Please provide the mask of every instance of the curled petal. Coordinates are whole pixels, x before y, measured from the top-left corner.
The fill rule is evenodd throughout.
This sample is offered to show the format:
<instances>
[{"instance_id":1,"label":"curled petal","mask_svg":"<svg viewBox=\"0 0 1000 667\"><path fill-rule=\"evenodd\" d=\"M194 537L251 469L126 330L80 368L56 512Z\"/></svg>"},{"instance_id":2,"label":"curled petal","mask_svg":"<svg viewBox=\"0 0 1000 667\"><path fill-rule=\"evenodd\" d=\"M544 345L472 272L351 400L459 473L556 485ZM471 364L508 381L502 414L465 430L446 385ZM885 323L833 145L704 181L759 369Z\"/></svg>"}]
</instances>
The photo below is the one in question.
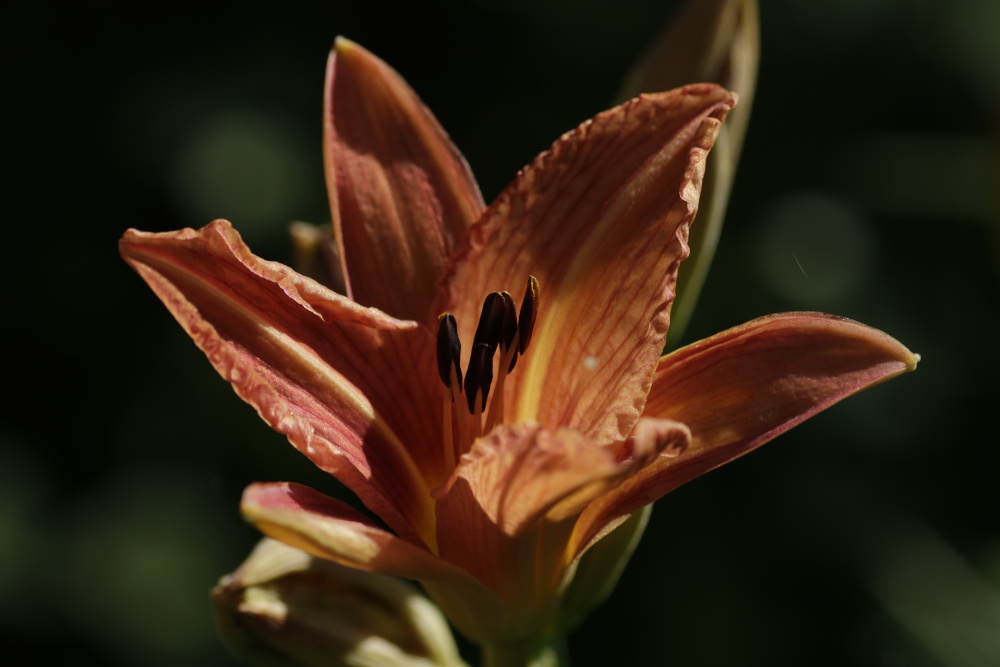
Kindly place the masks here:
<instances>
[{"instance_id":1,"label":"curled petal","mask_svg":"<svg viewBox=\"0 0 1000 667\"><path fill-rule=\"evenodd\" d=\"M659 456L670 457L678 456L687 449L691 436L689 429L684 424L668 419L660 419L644 417L639 419L630 435L621 445L622 453L621 458L631 459L634 469L643 468Z\"/></svg>"},{"instance_id":2,"label":"curled petal","mask_svg":"<svg viewBox=\"0 0 1000 667\"><path fill-rule=\"evenodd\" d=\"M437 505L441 556L466 568L493 590L507 597L520 597L525 609L533 609L535 600L546 600L557 585L566 562L564 555L571 525L558 524L604 489L620 471L610 452L593 444L578 432L566 430L550 433L534 423L499 428L475 444L469 454L465 455ZM538 529L541 522L546 524L545 531Z\"/></svg>"},{"instance_id":3,"label":"curled petal","mask_svg":"<svg viewBox=\"0 0 1000 667\"><path fill-rule=\"evenodd\" d=\"M696 211L705 157L729 108L736 102L733 95L716 85L699 85L639 98L601 114L562 137L518 176L470 231L467 243L456 252L451 270L444 276L445 298L436 310L454 312L463 340L470 338L477 319L477 300L493 290L521 294L530 274L538 277L540 302L530 345L506 385L507 405L513 408L515 422L536 421L549 428L566 426L579 430L596 442L608 444L625 439L639 415L667 330L677 268L687 253L688 227Z\"/></svg>"},{"instance_id":4,"label":"curled petal","mask_svg":"<svg viewBox=\"0 0 1000 667\"><path fill-rule=\"evenodd\" d=\"M501 427L476 442L440 495L437 510L441 557L461 565L491 588L509 599L511 606L530 618L555 596L567 567L577 554L574 533L580 511L666 452L668 456L684 449L689 435L685 426L666 420L649 420L635 437L619 448L600 446L571 428L549 431L534 423Z\"/></svg>"},{"instance_id":5,"label":"curled petal","mask_svg":"<svg viewBox=\"0 0 1000 667\"><path fill-rule=\"evenodd\" d=\"M650 470L656 470L670 460L682 455L690 446L692 434L686 425L671 419L644 417L638 420L630 436L619 446L616 458L629 464L630 474L624 477L621 483L593 500L582 513L575 527L570 550L574 559L616 529L633 513L652 501L641 502L634 494L622 491L634 487L636 480L646 479Z\"/></svg>"},{"instance_id":6,"label":"curled petal","mask_svg":"<svg viewBox=\"0 0 1000 667\"><path fill-rule=\"evenodd\" d=\"M702 474L748 452L849 395L914 369L919 357L882 332L853 321L819 313L804 312L765 316L675 351L661 358L644 415L681 420L691 429L691 445L676 457L659 459L588 509L588 518L596 524L611 522Z\"/></svg>"},{"instance_id":7,"label":"curled petal","mask_svg":"<svg viewBox=\"0 0 1000 667\"><path fill-rule=\"evenodd\" d=\"M442 496L438 510L441 521L458 528L466 523L454 514L473 507L492 528L514 537L547 513L558 520L573 512L580 500L567 504L584 490L617 474L619 468L609 450L595 445L579 433L568 429L548 432L536 424L521 424L499 428L475 444L469 454L463 456L458 468L446 486L435 494Z\"/></svg>"},{"instance_id":8,"label":"curled petal","mask_svg":"<svg viewBox=\"0 0 1000 667\"><path fill-rule=\"evenodd\" d=\"M358 45L340 37L330 57L325 102L324 129L325 164L335 232L345 263L349 294L356 302L380 308L398 318L426 321L438 278L457 240L479 216L485 207L468 165L428 109L395 70Z\"/></svg>"},{"instance_id":9,"label":"curled petal","mask_svg":"<svg viewBox=\"0 0 1000 667\"><path fill-rule=\"evenodd\" d=\"M337 477L402 536L433 541L433 511L428 490L447 478L440 446L440 424L433 416L442 393L434 378L434 349L431 334L415 323L396 320L377 310L364 308L277 263L267 262L252 255L227 221L217 221L203 229L156 234L128 231L119 245L123 257L144 278L217 369L243 399L255 407L264 420L325 471Z\"/></svg>"},{"instance_id":10,"label":"curled petal","mask_svg":"<svg viewBox=\"0 0 1000 667\"><path fill-rule=\"evenodd\" d=\"M626 468L615 462L612 452L587 440L582 434L566 429L550 432L533 423L500 427L477 441L463 458L450 482L435 494L441 497L437 505L440 557L463 567L505 600L509 613L505 635L533 635L534 626L550 612L569 561L565 553L577 513L594 497L604 491Z\"/></svg>"}]
</instances>

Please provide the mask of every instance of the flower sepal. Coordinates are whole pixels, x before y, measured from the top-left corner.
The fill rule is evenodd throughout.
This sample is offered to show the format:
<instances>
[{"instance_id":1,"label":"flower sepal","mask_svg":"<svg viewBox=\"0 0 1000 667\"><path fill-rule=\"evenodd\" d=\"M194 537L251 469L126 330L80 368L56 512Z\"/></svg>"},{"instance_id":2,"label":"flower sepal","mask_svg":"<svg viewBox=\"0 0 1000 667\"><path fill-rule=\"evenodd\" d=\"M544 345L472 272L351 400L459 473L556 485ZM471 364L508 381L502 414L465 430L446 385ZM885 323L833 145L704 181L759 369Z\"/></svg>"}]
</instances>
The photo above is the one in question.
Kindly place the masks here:
<instances>
[{"instance_id":1,"label":"flower sepal","mask_svg":"<svg viewBox=\"0 0 1000 667\"><path fill-rule=\"evenodd\" d=\"M561 663L565 667L569 664L564 656L565 652L563 638L559 637L552 641L542 641L529 643L494 645L486 645L482 647L482 667L560 667Z\"/></svg>"},{"instance_id":2,"label":"flower sepal","mask_svg":"<svg viewBox=\"0 0 1000 667\"><path fill-rule=\"evenodd\" d=\"M564 633L573 629L610 596L640 541L647 527L652 508L651 504L642 507L590 547L576 562L572 580L561 598L556 624L557 630Z\"/></svg>"}]
</instances>

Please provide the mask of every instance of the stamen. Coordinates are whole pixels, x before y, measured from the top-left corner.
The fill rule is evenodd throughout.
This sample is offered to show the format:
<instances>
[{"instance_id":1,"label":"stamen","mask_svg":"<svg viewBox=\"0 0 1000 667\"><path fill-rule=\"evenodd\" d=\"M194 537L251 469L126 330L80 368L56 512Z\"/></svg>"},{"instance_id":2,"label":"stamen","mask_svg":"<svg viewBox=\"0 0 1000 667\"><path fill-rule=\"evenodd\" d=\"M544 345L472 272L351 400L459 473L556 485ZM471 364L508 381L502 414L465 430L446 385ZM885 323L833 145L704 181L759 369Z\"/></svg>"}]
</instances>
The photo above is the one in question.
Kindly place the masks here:
<instances>
[{"instance_id":1,"label":"stamen","mask_svg":"<svg viewBox=\"0 0 1000 667\"><path fill-rule=\"evenodd\" d=\"M519 356L524 354L530 342L539 306L540 290L538 280L533 276L529 276L524 298L518 314L514 299L506 292L493 292L486 297L475 333L464 382L460 366L461 350L456 321L452 314L446 312L439 317L437 340L437 359L439 375L447 390L443 403L443 431L449 467L453 467L475 439L504 421L504 388L506 376L514 369ZM453 403L464 392L469 413L468 417L454 413ZM494 381L496 385L491 403L489 399ZM458 432L454 433L457 422Z\"/></svg>"},{"instance_id":2,"label":"stamen","mask_svg":"<svg viewBox=\"0 0 1000 667\"><path fill-rule=\"evenodd\" d=\"M452 441L446 440L445 444L452 453L452 457L448 464L453 467L468 448L468 443L472 442L469 436L469 431L470 427L469 420L459 409L459 413L455 415L458 427L457 437ZM445 405L448 410L446 414L447 422L447 434L451 433L452 427L451 423L454 405L454 403L449 401L445 401ZM453 374L457 372L457 366L452 369Z\"/></svg>"},{"instance_id":3,"label":"stamen","mask_svg":"<svg viewBox=\"0 0 1000 667\"><path fill-rule=\"evenodd\" d=\"M504 313L501 327L500 346L502 355L500 369L504 366L503 362L517 335L517 314L515 302L509 293L505 291L500 293L503 303ZM517 351L515 346L514 353L507 368L506 373L510 372L514 369L517 359Z\"/></svg>"},{"instance_id":4,"label":"stamen","mask_svg":"<svg viewBox=\"0 0 1000 667\"><path fill-rule=\"evenodd\" d=\"M500 341L504 328L505 302L500 292L493 292L486 297L474 337L473 348L481 344L485 344L495 350Z\"/></svg>"},{"instance_id":5,"label":"stamen","mask_svg":"<svg viewBox=\"0 0 1000 667\"><path fill-rule=\"evenodd\" d=\"M443 383L450 391L452 403L456 400L456 396L462 392L463 381L460 366L461 344L458 334L456 321L452 313L444 313L439 316L437 340L437 359L439 374Z\"/></svg>"},{"instance_id":6,"label":"stamen","mask_svg":"<svg viewBox=\"0 0 1000 667\"><path fill-rule=\"evenodd\" d=\"M500 292L502 298L504 311L499 344L500 351L497 367L496 387L484 427L484 432L489 432L500 421L504 420L504 386L506 376L514 369L518 356L518 348L515 342L517 334L517 315L516 306L512 297L506 292Z\"/></svg>"},{"instance_id":7,"label":"stamen","mask_svg":"<svg viewBox=\"0 0 1000 667\"><path fill-rule=\"evenodd\" d=\"M447 390L443 400L442 415L442 435L447 456L446 464L450 470L455 465L459 456L456 446L461 447L461 443L455 443L453 432L453 407L457 396L462 390L462 376L460 368L461 343L458 336L456 320L451 313L444 313L439 316L437 343L437 358L439 374ZM465 429L460 427L460 439L464 440Z\"/></svg>"},{"instance_id":8,"label":"stamen","mask_svg":"<svg viewBox=\"0 0 1000 667\"><path fill-rule=\"evenodd\" d=\"M524 298L522 302L518 319L519 351L523 355L530 341L538 310L540 295L540 289L538 281L534 276L529 276Z\"/></svg>"},{"instance_id":9,"label":"stamen","mask_svg":"<svg viewBox=\"0 0 1000 667\"><path fill-rule=\"evenodd\" d=\"M484 343L479 343L473 347L467 371L465 387L467 400L470 413L474 415L480 414L485 409L489 392L493 379L493 367L494 349Z\"/></svg>"}]
</instances>

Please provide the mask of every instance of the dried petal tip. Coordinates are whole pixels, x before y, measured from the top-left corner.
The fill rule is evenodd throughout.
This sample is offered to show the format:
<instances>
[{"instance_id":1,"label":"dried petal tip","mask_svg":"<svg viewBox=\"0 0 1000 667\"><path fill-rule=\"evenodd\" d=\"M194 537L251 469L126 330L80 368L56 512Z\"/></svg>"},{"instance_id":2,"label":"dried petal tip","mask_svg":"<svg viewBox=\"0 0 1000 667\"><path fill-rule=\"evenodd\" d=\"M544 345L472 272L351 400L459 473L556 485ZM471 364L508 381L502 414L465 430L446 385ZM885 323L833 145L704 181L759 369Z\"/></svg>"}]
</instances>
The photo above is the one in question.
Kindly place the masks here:
<instances>
[{"instance_id":1,"label":"dried petal tip","mask_svg":"<svg viewBox=\"0 0 1000 667\"><path fill-rule=\"evenodd\" d=\"M463 382L460 364L461 344L458 336L456 320L451 313L442 313L438 320L437 349L437 359L439 374L442 381L447 388L452 390L452 401L454 401L454 396L462 391ZM454 375L456 381L453 386L452 379Z\"/></svg>"},{"instance_id":2,"label":"dried petal tip","mask_svg":"<svg viewBox=\"0 0 1000 667\"><path fill-rule=\"evenodd\" d=\"M522 302L518 320L519 346L519 352L523 354L529 344L537 315L540 295L540 289L538 281L534 276L529 276L523 301Z\"/></svg>"}]
</instances>

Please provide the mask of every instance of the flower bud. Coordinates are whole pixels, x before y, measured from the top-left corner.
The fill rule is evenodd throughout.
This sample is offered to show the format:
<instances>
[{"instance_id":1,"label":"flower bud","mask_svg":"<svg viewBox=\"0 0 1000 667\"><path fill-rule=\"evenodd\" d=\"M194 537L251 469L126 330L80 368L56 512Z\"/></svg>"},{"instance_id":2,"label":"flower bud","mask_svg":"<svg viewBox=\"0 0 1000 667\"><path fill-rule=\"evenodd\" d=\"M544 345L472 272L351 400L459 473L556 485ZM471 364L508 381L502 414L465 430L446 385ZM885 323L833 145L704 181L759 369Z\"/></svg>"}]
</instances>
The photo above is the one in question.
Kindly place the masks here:
<instances>
[{"instance_id":1,"label":"flower bud","mask_svg":"<svg viewBox=\"0 0 1000 667\"><path fill-rule=\"evenodd\" d=\"M704 82L717 83L739 95L739 102L729 114L706 164L698 217L691 227L689 242L691 255L679 268L678 293L673 306L667 347L675 347L692 312L717 246L732 184L746 131L755 90L760 53L760 42L757 0L689 0L661 35L655 44L631 71L619 95L621 101L643 93L669 90L686 84Z\"/></svg>"},{"instance_id":2,"label":"flower bud","mask_svg":"<svg viewBox=\"0 0 1000 667\"><path fill-rule=\"evenodd\" d=\"M264 538L237 571L223 578L212 592L220 631L231 652L243 663L255 667L465 667L458 654L451 632L439 610L412 586L395 578L363 572L316 558L277 541Z\"/></svg>"}]
</instances>

